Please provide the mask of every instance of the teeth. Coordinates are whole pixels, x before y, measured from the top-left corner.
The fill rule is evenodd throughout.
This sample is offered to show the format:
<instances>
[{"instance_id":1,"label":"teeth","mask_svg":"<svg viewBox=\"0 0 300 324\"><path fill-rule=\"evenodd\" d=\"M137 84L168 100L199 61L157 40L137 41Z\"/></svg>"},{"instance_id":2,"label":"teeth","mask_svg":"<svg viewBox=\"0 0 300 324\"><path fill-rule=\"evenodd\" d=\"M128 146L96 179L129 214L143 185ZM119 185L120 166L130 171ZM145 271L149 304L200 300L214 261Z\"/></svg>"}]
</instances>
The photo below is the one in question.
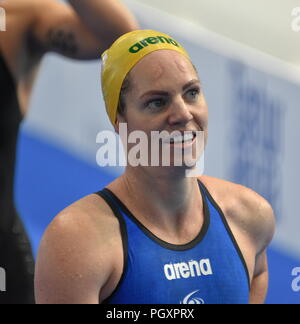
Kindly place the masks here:
<instances>
[{"instance_id":1,"label":"teeth","mask_svg":"<svg viewBox=\"0 0 300 324\"><path fill-rule=\"evenodd\" d=\"M193 134L189 134L184 136L184 141L189 141L193 140L194 136Z\"/></svg>"},{"instance_id":2,"label":"teeth","mask_svg":"<svg viewBox=\"0 0 300 324\"><path fill-rule=\"evenodd\" d=\"M174 138L170 138L169 142L172 143L179 143L191 141L193 140L194 136L193 134L186 134L183 136L178 136Z\"/></svg>"}]
</instances>

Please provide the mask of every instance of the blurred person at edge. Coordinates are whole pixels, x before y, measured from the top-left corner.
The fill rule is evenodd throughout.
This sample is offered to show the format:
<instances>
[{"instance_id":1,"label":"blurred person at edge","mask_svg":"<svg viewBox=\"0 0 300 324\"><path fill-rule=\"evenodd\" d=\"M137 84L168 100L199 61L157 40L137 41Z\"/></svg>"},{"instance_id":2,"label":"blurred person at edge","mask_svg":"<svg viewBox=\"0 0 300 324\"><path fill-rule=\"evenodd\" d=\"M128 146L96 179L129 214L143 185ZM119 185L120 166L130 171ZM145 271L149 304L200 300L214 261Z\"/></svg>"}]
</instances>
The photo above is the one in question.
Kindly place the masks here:
<instances>
[{"instance_id":1,"label":"blurred person at edge","mask_svg":"<svg viewBox=\"0 0 300 324\"><path fill-rule=\"evenodd\" d=\"M39 66L44 55L48 52L54 52L73 59L84 60L97 59L118 37L127 32L138 29L138 24L134 17L119 0L69 0L70 6L54 0L5 0L0 2L0 6L5 10L6 20L6 30L0 33L0 164L0 266L6 270L7 280L7 292L0 292L0 304L27 304L34 303L34 261L30 244L28 237L16 210L13 197L14 191L14 175L17 139L20 124L27 111L30 97Z\"/></svg>"}]
</instances>

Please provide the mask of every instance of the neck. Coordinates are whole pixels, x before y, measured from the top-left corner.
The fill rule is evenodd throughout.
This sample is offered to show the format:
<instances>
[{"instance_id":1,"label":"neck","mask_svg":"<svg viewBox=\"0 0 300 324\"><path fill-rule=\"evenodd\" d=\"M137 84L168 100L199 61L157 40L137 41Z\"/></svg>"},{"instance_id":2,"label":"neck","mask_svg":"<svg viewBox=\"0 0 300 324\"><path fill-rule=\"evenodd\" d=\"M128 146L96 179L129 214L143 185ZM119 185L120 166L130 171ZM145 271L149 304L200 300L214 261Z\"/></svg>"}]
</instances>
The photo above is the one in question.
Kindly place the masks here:
<instances>
[{"instance_id":1,"label":"neck","mask_svg":"<svg viewBox=\"0 0 300 324\"><path fill-rule=\"evenodd\" d=\"M122 186L130 199L137 209L143 211L143 215L152 223L160 225L162 227L170 228L171 225L179 227L192 217L198 216L195 212L198 208L202 208L202 201L198 185L197 178L189 178L185 177L185 173L180 170L169 169L158 172L158 169L144 168L134 168L128 167L121 178Z\"/></svg>"}]
</instances>

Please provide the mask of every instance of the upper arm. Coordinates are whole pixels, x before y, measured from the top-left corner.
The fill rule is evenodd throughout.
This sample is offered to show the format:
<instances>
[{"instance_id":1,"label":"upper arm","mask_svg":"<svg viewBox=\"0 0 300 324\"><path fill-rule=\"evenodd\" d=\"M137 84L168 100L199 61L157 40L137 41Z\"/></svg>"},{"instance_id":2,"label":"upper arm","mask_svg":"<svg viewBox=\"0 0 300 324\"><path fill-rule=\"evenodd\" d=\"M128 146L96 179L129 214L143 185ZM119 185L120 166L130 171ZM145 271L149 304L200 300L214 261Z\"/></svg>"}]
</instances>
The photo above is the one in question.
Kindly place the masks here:
<instances>
[{"instance_id":1,"label":"upper arm","mask_svg":"<svg viewBox=\"0 0 300 324\"><path fill-rule=\"evenodd\" d=\"M248 227L249 227L249 231L256 253L255 258L253 278L251 283L250 300L250 304L260 304L264 303L268 289L268 281L269 277L268 270L267 249L275 233L275 218L273 210L270 204L264 198L253 192L251 192L253 200L250 199L250 205L249 211L250 211Z\"/></svg>"},{"instance_id":2,"label":"upper arm","mask_svg":"<svg viewBox=\"0 0 300 324\"><path fill-rule=\"evenodd\" d=\"M254 275L251 283L250 292L250 304L263 304L265 301L268 290L269 275L268 272L268 264L266 250L256 257Z\"/></svg>"},{"instance_id":3,"label":"upper arm","mask_svg":"<svg viewBox=\"0 0 300 324\"><path fill-rule=\"evenodd\" d=\"M47 0L39 1L33 0L35 5L31 7L34 9L33 22L31 28L31 33L34 39L43 52L47 52L52 51L71 58L78 59L89 59L100 58L101 53L105 50L105 45L92 34L73 9L69 6L55 0Z\"/></svg>"},{"instance_id":4,"label":"upper arm","mask_svg":"<svg viewBox=\"0 0 300 324\"><path fill-rule=\"evenodd\" d=\"M138 26L130 12L118 1L113 0L89 1L69 1L73 6L64 4L55 0L31 0L34 4L34 21L32 25L32 34L44 52L53 51L68 57L78 59L99 59L101 55L117 38L123 34L138 28Z\"/></svg>"},{"instance_id":5,"label":"upper arm","mask_svg":"<svg viewBox=\"0 0 300 324\"><path fill-rule=\"evenodd\" d=\"M64 212L54 220L47 230L42 240L38 255L36 266L35 283L35 291L37 304L99 304L99 293L108 280L111 273L110 262L108 261L107 254L102 243L96 239L97 235L86 223L81 221L82 217L78 217L74 213Z\"/></svg>"},{"instance_id":6,"label":"upper arm","mask_svg":"<svg viewBox=\"0 0 300 324\"><path fill-rule=\"evenodd\" d=\"M254 209L251 209L257 214L253 216L253 220L251 223L250 229L252 232L253 238L256 243L256 247L257 255L261 255L267 248L271 242L273 238L275 231L275 225L276 227L274 212L269 202L262 197L256 194L258 196L256 202L254 205Z\"/></svg>"}]
</instances>

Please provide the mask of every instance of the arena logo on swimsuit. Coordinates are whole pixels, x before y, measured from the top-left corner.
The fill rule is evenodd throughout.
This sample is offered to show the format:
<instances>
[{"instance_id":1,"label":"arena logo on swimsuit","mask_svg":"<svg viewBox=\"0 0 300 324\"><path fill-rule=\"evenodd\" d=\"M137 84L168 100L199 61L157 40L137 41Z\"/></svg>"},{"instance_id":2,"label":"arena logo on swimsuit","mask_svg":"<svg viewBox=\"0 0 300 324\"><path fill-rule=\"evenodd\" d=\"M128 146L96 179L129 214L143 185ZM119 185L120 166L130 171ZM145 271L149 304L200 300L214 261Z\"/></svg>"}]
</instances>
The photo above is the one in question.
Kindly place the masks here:
<instances>
[{"instance_id":1,"label":"arena logo on swimsuit","mask_svg":"<svg viewBox=\"0 0 300 324\"><path fill-rule=\"evenodd\" d=\"M156 36L158 37L149 37L137 43L130 47L129 52L135 54L137 53L145 47L156 44L161 43L166 43L171 44L177 47L181 47L180 46L175 40L161 36Z\"/></svg>"},{"instance_id":2,"label":"arena logo on swimsuit","mask_svg":"<svg viewBox=\"0 0 300 324\"><path fill-rule=\"evenodd\" d=\"M166 264L164 267L164 271L165 275L168 280L185 279L187 279L191 277L202 276L206 276L213 275L213 273L210 260L208 259L203 259L199 261L197 261L193 260L187 263L181 262L182 263L170 264Z\"/></svg>"},{"instance_id":3,"label":"arena logo on swimsuit","mask_svg":"<svg viewBox=\"0 0 300 324\"><path fill-rule=\"evenodd\" d=\"M6 31L6 14L5 9L0 7L0 31Z\"/></svg>"}]
</instances>

